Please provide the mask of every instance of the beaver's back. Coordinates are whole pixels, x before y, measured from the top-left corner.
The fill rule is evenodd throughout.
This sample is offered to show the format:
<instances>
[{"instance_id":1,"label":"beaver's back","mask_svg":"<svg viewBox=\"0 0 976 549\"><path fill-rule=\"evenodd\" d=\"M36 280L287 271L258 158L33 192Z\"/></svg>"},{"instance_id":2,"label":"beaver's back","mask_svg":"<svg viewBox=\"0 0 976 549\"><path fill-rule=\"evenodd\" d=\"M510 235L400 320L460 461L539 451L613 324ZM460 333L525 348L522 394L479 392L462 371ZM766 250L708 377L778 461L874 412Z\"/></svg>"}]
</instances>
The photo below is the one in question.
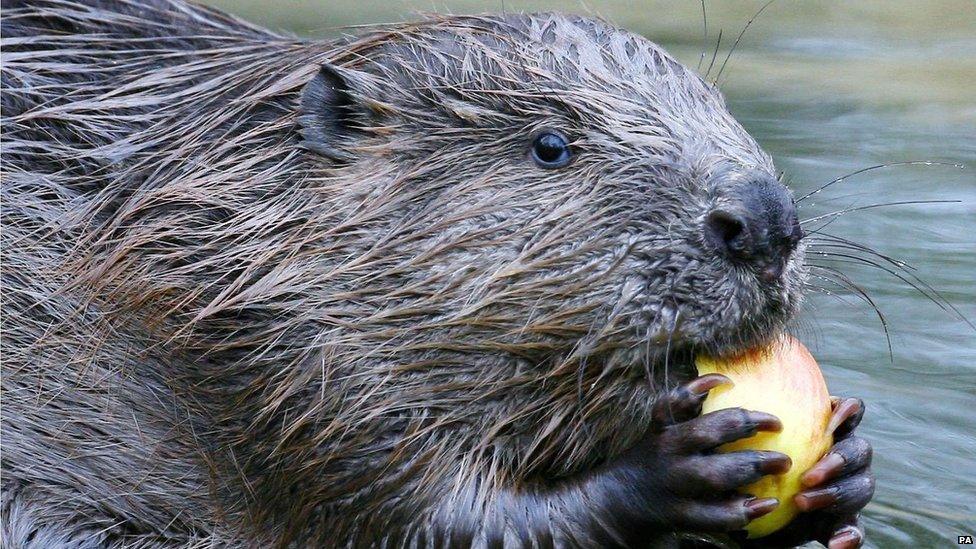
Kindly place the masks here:
<instances>
[{"instance_id":1,"label":"beaver's back","mask_svg":"<svg viewBox=\"0 0 976 549\"><path fill-rule=\"evenodd\" d=\"M137 152L127 141L128 136L150 125L162 122L158 112L179 106L179 91L184 91L187 100L205 95L205 90L192 88L213 83L209 76L249 44L257 48L273 36L238 19L201 6L162 0L131 2L118 0L78 3L55 0L28 0L3 3L2 31L3 45L2 97L5 165L35 172L64 173L68 167L74 175L89 175L104 163L116 163ZM66 165L65 157L81 160L73 166Z\"/></svg>"},{"instance_id":2,"label":"beaver's back","mask_svg":"<svg viewBox=\"0 0 976 549\"><path fill-rule=\"evenodd\" d=\"M74 287L87 273L75 270L90 247L81 242L145 181L146 159L163 152L179 118L191 125L194 114L189 102L226 69L227 57L252 43L256 50L271 34L208 8L167 1L65 3L57 0L4 2L2 8L3 348L3 516L0 545L50 547L113 544L154 546L218 540L207 469L193 430L207 428L176 401L171 384L172 368L166 356L147 352L151 335ZM159 140L144 139L155 131Z\"/></svg>"}]
</instances>

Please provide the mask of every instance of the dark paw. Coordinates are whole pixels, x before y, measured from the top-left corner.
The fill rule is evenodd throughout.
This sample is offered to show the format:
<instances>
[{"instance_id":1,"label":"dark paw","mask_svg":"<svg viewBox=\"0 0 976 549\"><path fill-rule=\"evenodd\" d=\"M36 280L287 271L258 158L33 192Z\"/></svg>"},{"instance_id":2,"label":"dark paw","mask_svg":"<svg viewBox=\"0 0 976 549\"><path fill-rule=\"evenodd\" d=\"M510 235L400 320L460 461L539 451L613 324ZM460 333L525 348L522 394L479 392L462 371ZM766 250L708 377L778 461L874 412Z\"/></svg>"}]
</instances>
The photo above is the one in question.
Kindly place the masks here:
<instances>
[{"instance_id":1,"label":"dark paw","mask_svg":"<svg viewBox=\"0 0 976 549\"><path fill-rule=\"evenodd\" d=\"M824 457L801 478L802 482L807 488L794 498L799 509L804 512L823 510L838 514L855 514L869 502L874 493L874 480L869 468L872 454L871 446L864 438L852 436L836 443Z\"/></svg>"},{"instance_id":2,"label":"dark paw","mask_svg":"<svg viewBox=\"0 0 976 549\"><path fill-rule=\"evenodd\" d=\"M802 513L782 531L750 545L760 547L788 547L815 540L825 544L831 549L853 549L861 546L864 541L864 532L859 522L859 513L874 495L875 482L870 467L872 456L872 448L866 440L854 435L854 430L861 421L864 411L863 400L850 398L846 399L833 398L832 402L833 412L828 428L834 431L835 443L828 453L804 474L801 481L805 487L793 500Z\"/></svg>"},{"instance_id":3,"label":"dark paw","mask_svg":"<svg viewBox=\"0 0 976 549\"><path fill-rule=\"evenodd\" d=\"M672 528L703 532L717 532L739 530L752 520L772 511L780 503L774 498L759 499L738 494L734 490L759 480L763 475L783 473L790 468L791 460L783 453L764 451L747 451L718 454L713 451L720 445L754 435L757 431L779 431L782 427L780 421L770 414L734 408L721 410L700 416L702 403L710 390L731 380L717 373L697 378L661 397L654 408L654 426L644 441L628 452L613 466L637 489L630 492L646 499L641 504L647 514L656 514L658 521Z\"/></svg>"},{"instance_id":4,"label":"dark paw","mask_svg":"<svg viewBox=\"0 0 976 549\"><path fill-rule=\"evenodd\" d=\"M833 415L827 429L833 429L835 444L822 459L803 475L801 480L807 488L794 498L796 505L813 521L818 540L827 544L831 549L861 547L865 534L859 524L859 513L874 495L875 481L870 468L872 457L872 446L864 439L854 435L854 431L863 417L865 407L862 400L854 398L833 398Z\"/></svg>"}]
</instances>

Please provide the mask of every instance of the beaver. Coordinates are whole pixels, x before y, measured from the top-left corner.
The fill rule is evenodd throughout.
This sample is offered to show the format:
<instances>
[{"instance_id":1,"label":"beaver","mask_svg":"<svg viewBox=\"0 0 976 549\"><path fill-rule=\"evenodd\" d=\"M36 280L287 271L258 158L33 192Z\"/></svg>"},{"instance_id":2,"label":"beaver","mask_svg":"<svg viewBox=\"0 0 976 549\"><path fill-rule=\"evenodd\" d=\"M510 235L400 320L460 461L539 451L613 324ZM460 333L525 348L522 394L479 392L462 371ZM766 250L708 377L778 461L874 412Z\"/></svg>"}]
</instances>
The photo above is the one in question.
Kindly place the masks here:
<instances>
[{"instance_id":1,"label":"beaver","mask_svg":"<svg viewBox=\"0 0 976 549\"><path fill-rule=\"evenodd\" d=\"M736 494L735 488L789 467L788 457L770 452L713 453L716 445L780 426L775 416L735 409L700 415L701 400L723 377L697 377L691 359L696 352L728 353L764 342L783 330L802 302L805 246L790 191L777 179L771 159L730 115L718 90L648 40L594 19L550 13L428 17L326 42L282 37L212 9L174 0L28 0L3 3L3 515L0 536L7 547L532 547L632 547L735 541L743 525L778 503ZM762 544L783 546L813 539L851 548L864 540L856 515L873 494L869 444L852 433L864 410L855 398L835 403L836 446L808 475L800 519Z\"/></svg>"}]
</instances>

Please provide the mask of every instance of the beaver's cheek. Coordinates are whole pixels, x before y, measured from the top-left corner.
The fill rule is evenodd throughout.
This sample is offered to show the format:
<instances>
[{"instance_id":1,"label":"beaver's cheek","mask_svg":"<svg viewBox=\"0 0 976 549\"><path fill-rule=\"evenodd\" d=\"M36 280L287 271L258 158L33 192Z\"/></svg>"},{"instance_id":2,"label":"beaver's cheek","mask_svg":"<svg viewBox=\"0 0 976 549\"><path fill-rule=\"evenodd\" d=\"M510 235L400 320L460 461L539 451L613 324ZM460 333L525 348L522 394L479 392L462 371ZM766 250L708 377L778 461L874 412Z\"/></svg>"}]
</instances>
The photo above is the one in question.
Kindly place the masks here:
<instances>
[{"instance_id":1,"label":"beaver's cheek","mask_svg":"<svg viewBox=\"0 0 976 549\"><path fill-rule=\"evenodd\" d=\"M793 315L798 312L803 298L804 289L807 285L809 276L809 270L806 264L805 250L801 248L795 254L788 263L780 284L776 288L778 301L782 303L787 315Z\"/></svg>"}]
</instances>

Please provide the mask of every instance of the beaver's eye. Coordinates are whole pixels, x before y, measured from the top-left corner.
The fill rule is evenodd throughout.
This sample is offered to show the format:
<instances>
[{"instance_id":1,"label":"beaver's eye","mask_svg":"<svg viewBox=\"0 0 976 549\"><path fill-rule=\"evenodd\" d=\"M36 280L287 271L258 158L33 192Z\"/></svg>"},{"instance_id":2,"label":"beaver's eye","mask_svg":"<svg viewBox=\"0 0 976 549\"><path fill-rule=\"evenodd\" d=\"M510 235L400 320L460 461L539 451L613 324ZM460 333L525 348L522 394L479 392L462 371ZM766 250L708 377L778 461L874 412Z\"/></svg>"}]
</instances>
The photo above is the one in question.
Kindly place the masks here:
<instances>
[{"instance_id":1,"label":"beaver's eye","mask_svg":"<svg viewBox=\"0 0 976 549\"><path fill-rule=\"evenodd\" d=\"M531 150L531 155L535 163L540 167L547 169L552 169L564 166L570 161L572 155L567 138L561 134L553 131L546 131L536 136L533 142Z\"/></svg>"}]
</instances>

